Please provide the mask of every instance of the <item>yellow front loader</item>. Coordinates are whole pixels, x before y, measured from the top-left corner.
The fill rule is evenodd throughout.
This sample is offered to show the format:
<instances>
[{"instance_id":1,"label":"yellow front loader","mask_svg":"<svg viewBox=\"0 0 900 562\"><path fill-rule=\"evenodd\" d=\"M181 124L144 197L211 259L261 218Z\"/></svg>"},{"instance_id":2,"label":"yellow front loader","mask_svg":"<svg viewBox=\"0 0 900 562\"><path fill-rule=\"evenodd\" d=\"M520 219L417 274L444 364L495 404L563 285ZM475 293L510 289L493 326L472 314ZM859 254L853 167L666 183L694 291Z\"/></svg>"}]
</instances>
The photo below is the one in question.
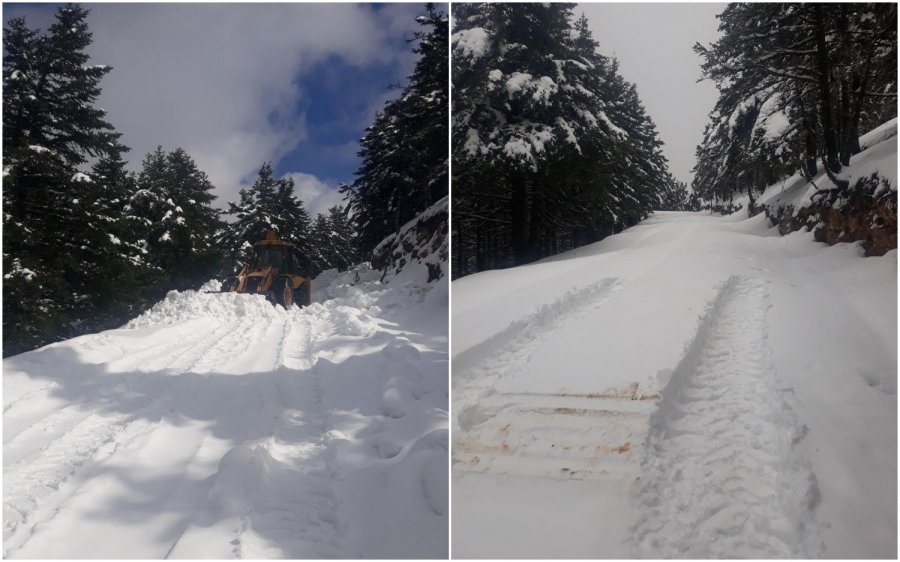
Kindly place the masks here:
<instances>
[{"instance_id":1,"label":"yellow front loader","mask_svg":"<svg viewBox=\"0 0 900 562\"><path fill-rule=\"evenodd\" d=\"M264 295L270 302L289 308L293 303L301 307L311 303L311 279L300 271L300 257L294 245L289 242L279 239L276 233L270 230L266 233L265 238L254 244L255 252L252 264L244 266L237 276L223 279L221 291Z\"/></svg>"}]
</instances>

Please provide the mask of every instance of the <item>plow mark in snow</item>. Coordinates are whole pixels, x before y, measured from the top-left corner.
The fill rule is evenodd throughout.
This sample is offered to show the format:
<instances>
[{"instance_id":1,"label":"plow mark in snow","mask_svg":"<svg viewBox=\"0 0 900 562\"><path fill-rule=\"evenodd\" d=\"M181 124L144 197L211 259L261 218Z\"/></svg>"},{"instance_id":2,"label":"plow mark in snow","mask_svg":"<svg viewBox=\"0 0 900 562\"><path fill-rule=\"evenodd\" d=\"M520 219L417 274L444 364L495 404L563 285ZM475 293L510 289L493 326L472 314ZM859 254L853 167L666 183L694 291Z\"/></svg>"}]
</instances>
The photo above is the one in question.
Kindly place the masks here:
<instances>
[{"instance_id":1,"label":"plow mark in snow","mask_svg":"<svg viewBox=\"0 0 900 562\"><path fill-rule=\"evenodd\" d=\"M150 423L139 422L134 415L118 414L107 417L96 413L90 413L59 433L55 439L46 445L27 464L19 464L4 468L4 491L3 498L4 540L4 559L29 540L38 524L45 523L54 517L59 507L76 489L70 484L79 480L86 471L95 463L112 456L125 434L132 435L144 429Z\"/></svg>"},{"instance_id":2,"label":"plow mark in snow","mask_svg":"<svg viewBox=\"0 0 900 562\"><path fill-rule=\"evenodd\" d=\"M317 345L335 332L330 309L321 307L287 311L281 320L262 330L262 340L271 342L265 356L271 356L278 373L277 383L270 389L273 393L265 402L272 405L267 417L272 418L271 436L254 446L247 445L234 448L225 455L214 478L207 504L198 517L200 523L223 512L235 518L232 554L238 558L333 558L338 555L337 506L331 487L332 473L321 390L315 365ZM180 536L169 552L177 557L184 542ZM273 333L273 326L280 326L280 334Z\"/></svg>"},{"instance_id":3,"label":"plow mark in snow","mask_svg":"<svg viewBox=\"0 0 900 562\"><path fill-rule=\"evenodd\" d=\"M193 517L186 520L166 554L177 555L185 534L226 514L244 522L235 529L233 552L236 556L305 558L337 556L338 549L337 517L321 392L315 365L317 345L335 332L331 309L322 307L278 312L271 318L237 318L225 320L204 330L190 329L172 345L154 344L114 358L108 363L116 372L127 371L123 381L103 389L109 396L99 400L101 412L71 404L5 437L4 449L24 458L4 466L4 557L15 556L38 530L48 526L80 487L101 472L96 469L142 432L153 431L163 415L176 412L184 396L203 386L204 376L221 377L214 372L237 361L272 373L273 384L257 393L224 394L222 404L205 415L220 422L259 408L256 421L269 426L268 437L235 448L225 456L209 483L209 497ZM98 345L109 336L97 334ZM127 370L149 376L128 376ZM243 392L244 387L236 383L234 392ZM84 345L94 345L88 338Z\"/></svg>"},{"instance_id":4,"label":"plow mark in snow","mask_svg":"<svg viewBox=\"0 0 900 562\"><path fill-rule=\"evenodd\" d=\"M815 557L818 551L818 540L808 514L817 500L816 478L792 450L803 434L803 427L782 395L770 359L766 318L768 296L765 281L746 277L732 277L725 283L711 305L694 341L663 392L659 410L653 416L638 499L642 515L632 532L636 548L641 556L702 558L735 557L764 558Z\"/></svg>"},{"instance_id":5,"label":"plow mark in snow","mask_svg":"<svg viewBox=\"0 0 900 562\"><path fill-rule=\"evenodd\" d=\"M454 440L455 470L461 472L477 472L493 474L514 474L576 480L620 479L637 473L650 416L656 397L628 398L617 391L579 396L556 394L524 394L498 393L485 397L480 406L481 412L488 419Z\"/></svg>"},{"instance_id":6,"label":"plow mark in snow","mask_svg":"<svg viewBox=\"0 0 900 562\"><path fill-rule=\"evenodd\" d=\"M459 430L454 436L453 456L455 473L515 474L573 480L625 479L637 473L643 450L643 443L657 395L644 395L636 382L622 388L587 394L498 392L492 387L497 379L512 374L525 365L542 344L567 323L591 313L605 303L623 285L619 279L607 279L569 294L511 326L486 342L454 359L454 380L465 379L468 385L478 385L482 390L475 400L457 402Z\"/></svg>"}]
</instances>

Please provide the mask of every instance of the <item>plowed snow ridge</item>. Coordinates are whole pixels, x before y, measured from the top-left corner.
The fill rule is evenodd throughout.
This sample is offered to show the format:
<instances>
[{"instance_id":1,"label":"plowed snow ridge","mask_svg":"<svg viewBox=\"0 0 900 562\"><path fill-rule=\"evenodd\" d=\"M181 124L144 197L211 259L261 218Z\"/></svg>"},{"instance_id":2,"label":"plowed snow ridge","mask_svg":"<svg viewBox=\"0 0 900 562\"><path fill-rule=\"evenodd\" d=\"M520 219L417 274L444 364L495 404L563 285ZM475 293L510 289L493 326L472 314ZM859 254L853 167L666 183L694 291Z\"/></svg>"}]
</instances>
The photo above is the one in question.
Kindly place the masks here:
<instances>
[{"instance_id":1,"label":"plowed snow ridge","mask_svg":"<svg viewBox=\"0 0 900 562\"><path fill-rule=\"evenodd\" d=\"M635 542L642 555L695 558L776 558L815 557L818 553L818 538L809 517L818 495L814 476L807 465L796 459L792 448L805 431L778 390L767 340L766 312L768 305L765 281L736 275L726 282L715 299L691 347L662 394L659 410L654 414L638 501L643 512L635 528Z\"/></svg>"}]
</instances>

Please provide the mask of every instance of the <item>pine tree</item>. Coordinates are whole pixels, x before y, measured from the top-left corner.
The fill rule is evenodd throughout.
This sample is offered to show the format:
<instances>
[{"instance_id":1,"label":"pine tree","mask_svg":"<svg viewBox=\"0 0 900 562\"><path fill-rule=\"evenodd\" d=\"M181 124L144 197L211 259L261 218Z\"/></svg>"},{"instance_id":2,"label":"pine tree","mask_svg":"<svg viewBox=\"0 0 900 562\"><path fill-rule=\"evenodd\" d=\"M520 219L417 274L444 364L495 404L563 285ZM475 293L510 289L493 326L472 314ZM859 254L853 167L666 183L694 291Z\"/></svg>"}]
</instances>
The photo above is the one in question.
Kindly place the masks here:
<instances>
[{"instance_id":1,"label":"pine tree","mask_svg":"<svg viewBox=\"0 0 900 562\"><path fill-rule=\"evenodd\" d=\"M601 55L584 16L573 21L572 4L454 4L453 60L454 256L454 275L524 263L593 241L638 222L661 204L660 193L670 178L654 124L646 114L634 87L619 75L617 62Z\"/></svg>"},{"instance_id":2,"label":"pine tree","mask_svg":"<svg viewBox=\"0 0 900 562\"><path fill-rule=\"evenodd\" d=\"M382 111L378 113L361 142L360 154L362 161L355 182L342 188L349 201L359 247L370 251L385 237L399 229L418 214L448 194L447 130L448 90L446 82L448 59L447 44L448 18L429 3L426 14L416 19L425 29L415 33L413 52L419 55L415 68L398 98L388 101Z\"/></svg>"},{"instance_id":3,"label":"pine tree","mask_svg":"<svg viewBox=\"0 0 900 562\"><path fill-rule=\"evenodd\" d=\"M334 269L345 271L357 263L357 251L353 242L354 238L352 225L347 216L346 209L340 206L333 206L325 213L318 214L312 226L312 245L321 270Z\"/></svg>"},{"instance_id":4,"label":"pine tree","mask_svg":"<svg viewBox=\"0 0 900 562\"><path fill-rule=\"evenodd\" d=\"M89 158L114 159L127 149L118 143L119 135L94 105L100 93L99 81L112 69L101 65L89 66L86 51L92 40L86 21L88 10L70 4L57 9L54 22L45 34L28 28L22 18L10 20L4 30L3 97L4 221L4 355L14 353L115 321L119 288L115 280L131 273L130 249L123 251L113 235L124 226L112 202L111 187L78 170Z\"/></svg>"},{"instance_id":5,"label":"pine tree","mask_svg":"<svg viewBox=\"0 0 900 562\"><path fill-rule=\"evenodd\" d=\"M694 49L703 59L703 76L715 82L720 94L698 153L694 188L707 199L730 200L735 192L748 192L752 203L755 192L799 168L808 179L819 173L818 163L839 190L849 186L837 175L859 149L859 134L896 114L896 4L740 4L729 4L720 16L722 37L708 48L698 44Z\"/></svg>"},{"instance_id":6,"label":"pine tree","mask_svg":"<svg viewBox=\"0 0 900 562\"><path fill-rule=\"evenodd\" d=\"M155 151L147 155L137 179L137 190L131 198L130 207L141 221L145 229L142 234L150 254L150 262L155 274L156 294L174 289L195 288L212 277L220 267L222 257L215 241L215 234L221 227L219 212L211 206L216 197L212 193L214 186L186 152L180 148L168 153L158 146Z\"/></svg>"},{"instance_id":7,"label":"pine tree","mask_svg":"<svg viewBox=\"0 0 900 562\"><path fill-rule=\"evenodd\" d=\"M317 274L321 266L312 246L312 223L302 202L294 194L295 183L291 177L276 178L270 162L266 162L261 168L257 178L251 188L240 190L238 202L230 202L227 214L234 217L234 221L226 225L220 235L220 244L227 251L225 267L234 266L235 270L253 261L253 244L264 237L267 231L273 230L283 239L291 242L296 246L301 257L301 265L309 276Z\"/></svg>"}]
</instances>

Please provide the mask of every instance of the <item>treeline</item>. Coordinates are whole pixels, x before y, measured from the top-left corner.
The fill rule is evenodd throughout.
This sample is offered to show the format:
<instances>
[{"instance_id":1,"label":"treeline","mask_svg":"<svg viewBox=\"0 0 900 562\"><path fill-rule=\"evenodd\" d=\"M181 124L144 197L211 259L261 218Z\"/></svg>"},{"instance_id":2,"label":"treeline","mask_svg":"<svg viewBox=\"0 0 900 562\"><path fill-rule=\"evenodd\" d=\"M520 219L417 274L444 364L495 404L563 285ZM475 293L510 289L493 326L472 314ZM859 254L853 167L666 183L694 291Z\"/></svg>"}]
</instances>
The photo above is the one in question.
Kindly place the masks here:
<instances>
[{"instance_id":1,"label":"treeline","mask_svg":"<svg viewBox=\"0 0 900 562\"><path fill-rule=\"evenodd\" d=\"M820 189L846 190L849 186L839 173L860 150L859 135L896 116L897 90L897 3L739 3L729 4L720 16L722 37L709 47L697 44L694 49L702 58L703 77L714 81L720 94L698 151L692 190L710 206L728 204L736 194L748 194L751 214L755 209L755 196L771 184L799 171L810 180L823 171L829 179Z\"/></svg>"},{"instance_id":2,"label":"treeline","mask_svg":"<svg viewBox=\"0 0 900 562\"><path fill-rule=\"evenodd\" d=\"M622 79L616 61L600 54L584 17L574 20L572 4L524 4L482 3L453 5L454 14L452 80L454 88L452 129L453 157L453 273L455 277L493 268L522 264L600 239L639 222L656 208L682 209L688 191L670 175L653 120L647 115L634 85Z\"/></svg>"},{"instance_id":3,"label":"treeline","mask_svg":"<svg viewBox=\"0 0 900 562\"><path fill-rule=\"evenodd\" d=\"M23 18L11 19L4 28L3 95L3 295L4 357L81 334L120 326L173 289L194 289L215 276L228 275L249 258L248 249L271 228L302 250L310 276L330 268L345 269L368 257L377 241L446 192L446 79L439 85L440 65L446 77L446 18L432 8L418 21L433 30L417 34L420 62L399 100L389 103L368 133L362 149L364 163L349 191L352 208L338 205L312 219L295 192L291 177L277 178L270 163L263 164L254 183L223 211L213 206L215 188L186 151L157 149L145 157L140 172L128 172L120 135L95 105L103 78L112 68L90 64L86 51L91 43L85 8L69 4L57 10L55 23L45 32L28 28ZM379 146L373 135L391 135L403 157L392 155L390 145ZM443 123L443 132L426 127L422 124Z\"/></svg>"}]
</instances>

